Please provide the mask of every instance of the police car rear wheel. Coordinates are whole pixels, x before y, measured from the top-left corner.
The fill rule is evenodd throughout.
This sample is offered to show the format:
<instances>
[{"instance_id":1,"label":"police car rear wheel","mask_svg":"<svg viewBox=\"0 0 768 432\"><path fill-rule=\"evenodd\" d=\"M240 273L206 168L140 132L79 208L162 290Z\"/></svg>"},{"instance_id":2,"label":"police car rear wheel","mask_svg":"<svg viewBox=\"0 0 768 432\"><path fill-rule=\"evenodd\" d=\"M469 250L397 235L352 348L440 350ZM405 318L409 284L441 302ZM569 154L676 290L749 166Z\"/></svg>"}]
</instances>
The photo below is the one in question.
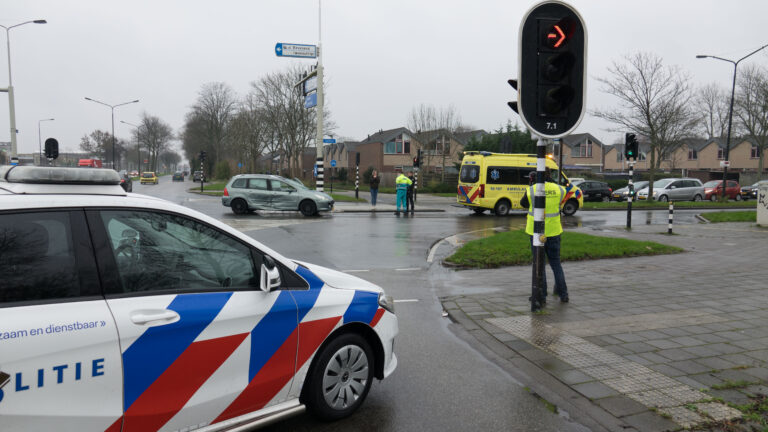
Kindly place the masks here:
<instances>
[{"instance_id":1,"label":"police car rear wheel","mask_svg":"<svg viewBox=\"0 0 768 432\"><path fill-rule=\"evenodd\" d=\"M373 377L373 357L371 349L365 339L355 333L349 333L340 336L324 347L317 357L317 361L307 379L307 384L306 402L310 411L318 417L328 420L335 420L348 416L358 408L364 401L370 389Z\"/></svg>"},{"instance_id":2,"label":"police car rear wheel","mask_svg":"<svg viewBox=\"0 0 768 432\"><path fill-rule=\"evenodd\" d=\"M505 216L509 213L510 207L510 203L506 200L499 200L501 201L497 202L494 208L494 213L498 216Z\"/></svg>"},{"instance_id":3,"label":"police car rear wheel","mask_svg":"<svg viewBox=\"0 0 768 432\"><path fill-rule=\"evenodd\" d=\"M578 201L577 201L573 199L569 199L564 205L562 211L563 214L567 216L572 216L577 211L578 207Z\"/></svg>"}]
</instances>

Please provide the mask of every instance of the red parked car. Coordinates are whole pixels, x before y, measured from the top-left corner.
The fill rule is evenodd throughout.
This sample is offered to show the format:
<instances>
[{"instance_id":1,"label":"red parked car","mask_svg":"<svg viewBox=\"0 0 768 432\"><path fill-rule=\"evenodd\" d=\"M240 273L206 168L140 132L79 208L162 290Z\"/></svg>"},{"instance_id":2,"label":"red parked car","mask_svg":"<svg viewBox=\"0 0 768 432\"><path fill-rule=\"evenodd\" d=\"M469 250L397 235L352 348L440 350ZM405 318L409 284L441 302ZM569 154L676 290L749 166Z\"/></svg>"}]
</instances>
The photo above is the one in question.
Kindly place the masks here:
<instances>
[{"instance_id":1,"label":"red parked car","mask_svg":"<svg viewBox=\"0 0 768 432\"><path fill-rule=\"evenodd\" d=\"M717 201L722 195L722 180L712 180L704 184L705 198L706 200ZM742 198L740 185L736 181L728 180L726 191L726 195L728 199L733 199L739 202Z\"/></svg>"}]
</instances>

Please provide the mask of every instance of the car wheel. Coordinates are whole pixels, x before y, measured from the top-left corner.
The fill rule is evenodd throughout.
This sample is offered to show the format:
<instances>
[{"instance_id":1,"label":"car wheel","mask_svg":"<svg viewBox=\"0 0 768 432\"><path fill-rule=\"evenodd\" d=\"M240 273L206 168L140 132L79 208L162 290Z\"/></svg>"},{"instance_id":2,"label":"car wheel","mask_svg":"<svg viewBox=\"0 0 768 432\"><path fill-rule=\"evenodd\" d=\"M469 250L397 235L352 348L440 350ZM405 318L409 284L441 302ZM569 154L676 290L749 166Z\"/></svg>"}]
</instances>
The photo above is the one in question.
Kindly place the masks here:
<instances>
[{"instance_id":1,"label":"car wheel","mask_svg":"<svg viewBox=\"0 0 768 432\"><path fill-rule=\"evenodd\" d=\"M714 192L710 197L710 201L712 202L716 202L717 200L718 199L716 194Z\"/></svg>"},{"instance_id":2,"label":"car wheel","mask_svg":"<svg viewBox=\"0 0 768 432\"><path fill-rule=\"evenodd\" d=\"M572 216L578 209L578 201L574 199L569 199L564 205L562 211L563 214L567 216Z\"/></svg>"},{"instance_id":3,"label":"car wheel","mask_svg":"<svg viewBox=\"0 0 768 432\"><path fill-rule=\"evenodd\" d=\"M317 213L317 209L316 205L313 201L309 200L305 200L300 203L299 208L300 212L305 216L312 216L316 214Z\"/></svg>"},{"instance_id":4,"label":"car wheel","mask_svg":"<svg viewBox=\"0 0 768 432\"><path fill-rule=\"evenodd\" d=\"M326 420L336 420L347 416L354 412L364 401L370 389L373 377L374 368L372 351L365 339L355 333L346 333L333 340L320 351L305 384L304 398L310 411L317 416Z\"/></svg>"},{"instance_id":5,"label":"car wheel","mask_svg":"<svg viewBox=\"0 0 768 432\"><path fill-rule=\"evenodd\" d=\"M610 196L603 196L601 199L602 202L610 202Z\"/></svg>"},{"instance_id":6,"label":"car wheel","mask_svg":"<svg viewBox=\"0 0 768 432\"><path fill-rule=\"evenodd\" d=\"M660 195L658 199L659 202L666 202L668 201L668 197L665 195Z\"/></svg>"},{"instance_id":7,"label":"car wheel","mask_svg":"<svg viewBox=\"0 0 768 432\"><path fill-rule=\"evenodd\" d=\"M741 195L740 194L736 194L734 198L736 202L737 201L741 201L742 199Z\"/></svg>"},{"instance_id":8,"label":"car wheel","mask_svg":"<svg viewBox=\"0 0 768 432\"><path fill-rule=\"evenodd\" d=\"M232 201L230 205L232 209L233 213L240 215L244 214L248 212L248 207L246 201L242 199L236 199Z\"/></svg>"},{"instance_id":9,"label":"car wheel","mask_svg":"<svg viewBox=\"0 0 768 432\"><path fill-rule=\"evenodd\" d=\"M510 204L508 200L503 199L499 201L498 201L494 207L494 213L498 216L506 216L509 212L510 208Z\"/></svg>"},{"instance_id":10,"label":"car wheel","mask_svg":"<svg viewBox=\"0 0 768 432\"><path fill-rule=\"evenodd\" d=\"M472 208L473 212L478 215L482 214L487 210L484 208Z\"/></svg>"},{"instance_id":11,"label":"car wheel","mask_svg":"<svg viewBox=\"0 0 768 432\"><path fill-rule=\"evenodd\" d=\"M694 197L693 201L698 202L702 201L703 199L701 195L697 194Z\"/></svg>"}]
</instances>

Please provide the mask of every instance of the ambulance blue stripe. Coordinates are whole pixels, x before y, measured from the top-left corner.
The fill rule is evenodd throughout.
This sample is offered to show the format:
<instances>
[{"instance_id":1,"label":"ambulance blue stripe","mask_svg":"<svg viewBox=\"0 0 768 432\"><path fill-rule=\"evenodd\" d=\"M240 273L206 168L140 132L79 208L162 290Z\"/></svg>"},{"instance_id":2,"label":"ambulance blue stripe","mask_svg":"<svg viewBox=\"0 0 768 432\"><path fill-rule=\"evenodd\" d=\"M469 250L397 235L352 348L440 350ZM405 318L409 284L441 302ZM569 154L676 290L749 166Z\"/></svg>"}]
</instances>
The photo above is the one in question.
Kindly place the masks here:
<instances>
[{"instance_id":1,"label":"ambulance blue stripe","mask_svg":"<svg viewBox=\"0 0 768 432\"><path fill-rule=\"evenodd\" d=\"M249 368L249 381L251 381L262 368L284 343L314 305L324 284L317 276L305 267L299 265L296 272L306 280L310 286L309 290L303 291L282 291L270 310L251 332L251 352Z\"/></svg>"},{"instance_id":2,"label":"ambulance blue stripe","mask_svg":"<svg viewBox=\"0 0 768 432\"><path fill-rule=\"evenodd\" d=\"M123 354L124 382L125 393L124 408L126 411L133 403L192 343L219 313L232 295L232 291L220 293L186 294L176 296L167 308L176 312L181 316L177 323L148 328Z\"/></svg>"},{"instance_id":3,"label":"ambulance blue stripe","mask_svg":"<svg viewBox=\"0 0 768 432\"><path fill-rule=\"evenodd\" d=\"M343 323L356 322L370 323L372 320L378 308L378 293L360 291L356 291L349 307L345 313L343 319Z\"/></svg>"}]
</instances>

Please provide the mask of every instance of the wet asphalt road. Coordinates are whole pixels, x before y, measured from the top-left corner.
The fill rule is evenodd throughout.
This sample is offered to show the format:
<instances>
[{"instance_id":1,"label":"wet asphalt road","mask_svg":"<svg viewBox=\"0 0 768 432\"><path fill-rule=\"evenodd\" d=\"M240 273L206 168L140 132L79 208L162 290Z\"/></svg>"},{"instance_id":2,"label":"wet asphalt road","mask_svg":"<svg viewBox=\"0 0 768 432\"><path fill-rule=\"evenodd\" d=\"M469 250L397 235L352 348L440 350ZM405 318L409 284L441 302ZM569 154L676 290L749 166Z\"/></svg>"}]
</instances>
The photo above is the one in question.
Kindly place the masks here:
<instances>
[{"instance_id":1,"label":"wet asphalt road","mask_svg":"<svg viewBox=\"0 0 768 432\"><path fill-rule=\"evenodd\" d=\"M319 422L307 414L276 424L266 430L360 431L364 429L380 431L424 430L429 431L583 431L588 429L569 420L567 413L554 414L517 381L467 345L457 334L463 331L443 317L438 299L442 288L439 278L432 278L427 259L430 247L441 238L464 232L490 230L496 227L524 227L525 217L522 213L503 218L486 215L475 216L463 209L447 206L445 213L425 213L399 218L387 213L338 213L306 218L297 213L281 212L236 216L221 204L220 198L186 193L192 182L172 183L169 176L161 178L159 185L134 185L134 192L160 197L197 210L230 224L286 256L344 271L380 285L395 298L400 330L395 346L399 362L397 369L391 377L381 382L375 381L367 400L360 410L350 418L329 424ZM622 212L580 212L565 222L569 225L591 226L598 229L606 225L622 225L627 215ZM666 224L666 211L634 213L633 223ZM676 223L694 223L694 211L676 213Z\"/></svg>"}]
</instances>

